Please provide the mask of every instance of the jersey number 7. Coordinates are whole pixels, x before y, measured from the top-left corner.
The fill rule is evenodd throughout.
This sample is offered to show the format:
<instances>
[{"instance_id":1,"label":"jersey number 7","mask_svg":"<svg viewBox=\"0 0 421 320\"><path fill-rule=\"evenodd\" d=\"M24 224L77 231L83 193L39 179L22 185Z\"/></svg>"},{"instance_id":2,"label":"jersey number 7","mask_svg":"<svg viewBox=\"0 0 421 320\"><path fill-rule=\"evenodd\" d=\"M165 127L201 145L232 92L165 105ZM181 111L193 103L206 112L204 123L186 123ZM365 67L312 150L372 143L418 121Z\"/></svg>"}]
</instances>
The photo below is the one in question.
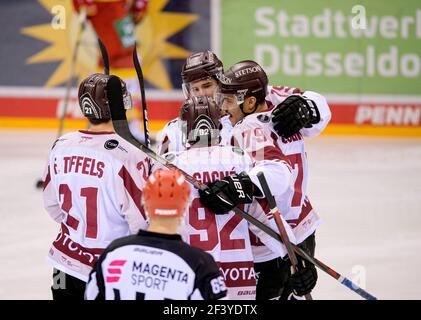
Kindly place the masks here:
<instances>
[{"instance_id":1,"label":"jersey number 7","mask_svg":"<svg viewBox=\"0 0 421 320\"><path fill-rule=\"evenodd\" d=\"M291 207L297 207L301 205L301 201L303 193L302 187L303 181L303 162L302 158L301 153L297 153L295 154L286 155L286 157L290 162L294 169L295 169L297 165L297 176L294 183L294 193L291 204Z\"/></svg>"}]
</instances>

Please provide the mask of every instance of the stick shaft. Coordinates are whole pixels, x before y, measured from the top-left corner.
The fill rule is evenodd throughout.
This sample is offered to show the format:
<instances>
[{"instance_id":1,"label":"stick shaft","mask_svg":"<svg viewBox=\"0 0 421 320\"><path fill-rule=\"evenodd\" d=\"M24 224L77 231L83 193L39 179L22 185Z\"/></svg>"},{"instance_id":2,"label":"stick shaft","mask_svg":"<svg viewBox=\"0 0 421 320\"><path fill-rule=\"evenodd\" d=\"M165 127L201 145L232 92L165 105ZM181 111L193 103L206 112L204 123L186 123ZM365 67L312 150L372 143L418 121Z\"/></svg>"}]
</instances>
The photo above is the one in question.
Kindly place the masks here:
<instances>
[{"instance_id":1,"label":"stick shaft","mask_svg":"<svg viewBox=\"0 0 421 320\"><path fill-rule=\"evenodd\" d=\"M104 44L100 38L98 36L98 43L103 61L104 71L105 74L108 75L110 74L109 58L107 50Z\"/></svg>"},{"instance_id":2,"label":"stick shaft","mask_svg":"<svg viewBox=\"0 0 421 320\"><path fill-rule=\"evenodd\" d=\"M129 129L125 112L124 107L121 100L120 105L111 105L111 113L113 125L116 133L142 151L151 158L171 170L179 170L185 177L188 182L198 189L204 190L208 187L184 171L174 165L134 138ZM310 256L303 250L297 246L293 245L292 246L295 252L305 259L318 267L318 268L327 273L344 285L352 290L364 298L370 300L375 300L376 298L347 279L343 277L338 273L325 265L316 259ZM249 222L278 241L283 243L280 235L268 226L236 206L232 210Z\"/></svg>"},{"instance_id":3,"label":"stick shaft","mask_svg":"<svg viewBox=\"0 0 421 320\"><path fill-rule=\"evenodd\" d=\"M72 84L73 76L74 78L77 56L78 51L81 41L82 35L86 25L86 16L87 14L85 10L81 10L79 17L79 24L76 36L75 44L72 52L72 56L69 67L70 71L69 77L66 83L66 87L64 103L63 109L59 119L59 128L57 134L57 139L62 135L64 127L64 120L66 116L70 100L70 95Z\"/></svg>"},{"instance_id":4,"label":"stick shaft","mask_svg":"<svg viewBox=\"0 0 421 320\"><path fill-rule=\"evenodd\" d=\"M136 42L134 46L133 56L133 60L138 79L141 93L142 108L143 120L145 143L147 147L150 147L150 142L148 126L148 115L147 111L146 98L144 86L144 79L142 69L138 58L136 46Z\"/></svg>"},{"instance_id":5,"label":"stick shaft","mask_svg":"<svg viewBox=\"0 0 421 320\"><path fill-rule=\"evenodd\" d=\"M287 250L288 256L291 262L293 269L294 274L297 270L298 260L293 249L292 244L289 239L288 235L282 220L274 198L271 192L263 172L259 172L257 175L259 181L262 187L265 196L268 202L271 212L274 217L283 242ZM312 297L310 293L305 295L306 300L312 300Z\"/></svg>"}]
</instances>

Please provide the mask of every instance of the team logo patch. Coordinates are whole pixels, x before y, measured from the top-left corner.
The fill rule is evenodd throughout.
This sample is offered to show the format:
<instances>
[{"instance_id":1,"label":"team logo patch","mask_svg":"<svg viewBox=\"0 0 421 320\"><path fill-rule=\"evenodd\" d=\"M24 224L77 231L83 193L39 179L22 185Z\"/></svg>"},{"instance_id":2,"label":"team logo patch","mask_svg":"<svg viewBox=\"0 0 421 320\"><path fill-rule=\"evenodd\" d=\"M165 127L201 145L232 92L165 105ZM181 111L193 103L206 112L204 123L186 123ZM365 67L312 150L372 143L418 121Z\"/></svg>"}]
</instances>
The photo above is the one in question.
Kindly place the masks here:
<instances>
[{"instance_id":1,"label":"team logo patch","mask_svg":"<svg viewBox=\"0 0 421 320\"><path fill-rule=\"evenodd\" d=\"M127 260L115 260L110 263L108 268L107 269L106 283L114 283L119 281L122 273L122 270Z\"/></svg>"},{"instance_id":2,"label":"team logo patch","mask_svg":"<svg viewBox=\"0 0 421 320\"><path fill-rule=\"evenodd\" d=\"M104 148L108 150L111 150L116 148L117 146L118 148L119 142L117 140L111 139L113 140L107 140L104 145Z\"/></svg>"},{"instance_id":3,"label":"team logo patch","mask_svg":"<svg viewBox=\"0 0 421 320\"><path fill-rule=\"evenodd\" d=\"M233 152L238 154L242 156L244 155L244 151L241 149L237 147L233 147L232 150Z\"/></svg>"},{"instance_id":4,"label":"team logo patch","mask_svg":"<svg viewBox=\"0 0 421 320\"><path fill-rule=\"evenodd\" d=\"M243 90L238 90L237 93L237 100L240 102L244 102L246 94L247 94L248 89L241 89Z\"/></svg>"},{"instance_id":5,"label":"team logo patch","mask_svg":"<svg viewBox=\"0 0 421 320\"><path fill-rule=\"evenodd\" d=\"M219 78L218 78L220 81L221 82L224 84L230 84L232 83L232 79L228 77L223 74L220 74Z\"/></svg>"},{"instance_id":6,"label":"team logo patch","mask_svg":"<svg viewBox=\"0 0 421 320\"><path fill-rule=\"evenodd\" d=\"M101 110L99 106L97 105L88 92L87 92L81 96L80 99L81 106L83 114L88 118L101 119Z\"/></svg>"},{"instance_id":7,"label":"team logo patch","mask_svg":"<svg viewBox=\"0 0 421 320\"><path fill-rule=\"evenodd\" d=\"M190 139L190 140L194 141L198 139L201 136L207 136L211 134L213 129L215 129L212 121L208 116L204 115L200 115L196 120L194 126L193 124L194 129L189 133Z\"/></svg>"},{"instance_id":8,"label":"team logo patch","mask_svg":"<svg viewBox=\"0 0 421 320\"><path fill-rule=\"evenodd\" d=\"M260 115L258 115L257 118L260 122L264 123L268 123L270 121L270 117L268 115L262 114Z\"/></svg>"},{"instance_id":9,"label":"team logo patch","mask_svg":"<svg viewBox=\"0 0 421 320\"><path fill-rule=\"evenodd\" d=\"M170 153L166 154L164 157L167 161L172 162L174 160L175 156L174 154Z\"/></svg>"}]
</instances>

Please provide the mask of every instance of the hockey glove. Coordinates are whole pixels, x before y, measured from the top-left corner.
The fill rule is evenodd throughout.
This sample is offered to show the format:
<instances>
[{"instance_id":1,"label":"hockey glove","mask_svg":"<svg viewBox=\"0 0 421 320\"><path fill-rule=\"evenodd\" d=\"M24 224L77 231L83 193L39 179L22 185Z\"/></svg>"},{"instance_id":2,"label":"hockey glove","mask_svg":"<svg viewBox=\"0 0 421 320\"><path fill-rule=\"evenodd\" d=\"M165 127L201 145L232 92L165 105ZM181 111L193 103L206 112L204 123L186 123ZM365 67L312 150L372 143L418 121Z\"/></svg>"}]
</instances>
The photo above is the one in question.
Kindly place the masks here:
<instances>
[{"instance_id":1,"label":"hockey glove","mask_svg":"<svg viewBox=\"0 0 421 320\"><path fill-rule=\"evenodd\" d=\"M318 278L317 273L316 267L311 263L305 260L298 256L297 255L298 262L297 271L291 275L289 282L294 294L298 296L303 296L311 292L311 291L315 286Z\"/></svg>"},{"instance_id":2,"label":"hockey glove","mask_svg":"<svg viewBox=\"0 0 421 320\"><path fill-rule=\"evenodd\" d=\"M207 190L199 190L200 200L203 205L215 214L224 214L228 212L239 204L244 204L251 203L253 199L253 192L254 186L249 177L245 172L226 177L221 180L218 180L209 184Z\"/></svg>"},{"instance_id":3,"label":"hockey glove","mask_svg":"<svg viewBox=\"0 0 421 320\"><path fill-rule=\"evenodd\" d=\"M282 102L278 104L272 113L272 121L276 132L281 136L288 138L297 133L304 127L309 128L320 121L320 114L318 109L314 102L305 98L300 95L291 95Z\"/></svg>"}]
</instances>

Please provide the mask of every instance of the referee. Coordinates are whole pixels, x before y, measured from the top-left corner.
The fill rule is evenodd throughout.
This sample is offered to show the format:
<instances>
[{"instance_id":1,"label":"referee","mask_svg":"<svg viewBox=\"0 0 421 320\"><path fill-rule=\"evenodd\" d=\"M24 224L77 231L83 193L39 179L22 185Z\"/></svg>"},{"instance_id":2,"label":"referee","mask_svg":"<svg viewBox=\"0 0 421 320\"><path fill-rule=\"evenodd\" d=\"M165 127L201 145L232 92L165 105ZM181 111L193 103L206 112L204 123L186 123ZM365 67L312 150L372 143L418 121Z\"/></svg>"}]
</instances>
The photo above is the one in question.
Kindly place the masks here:
<instances>
[{"instance_id":1,"label":"referee","mask_svg":"<svg viewBox=\"0 0 421 320\"><path fill-rule=\"evenodd\" d=\"M181 237L177 232L189 204L190 188L182 175L177 171L159 169L153 173L147 182L143 191L143 205L150 219L148 231L140 230L137 235L129 236L115 240L107 247L100 257L90 275L85 294L85 299L114 300L161 300L165 299L180 300L213 300L227 298L227 292L223 278L220 274L218 266L210 254L206 253L200 249L192 247L182 241Z\"/></svg>"}]
</instances>

